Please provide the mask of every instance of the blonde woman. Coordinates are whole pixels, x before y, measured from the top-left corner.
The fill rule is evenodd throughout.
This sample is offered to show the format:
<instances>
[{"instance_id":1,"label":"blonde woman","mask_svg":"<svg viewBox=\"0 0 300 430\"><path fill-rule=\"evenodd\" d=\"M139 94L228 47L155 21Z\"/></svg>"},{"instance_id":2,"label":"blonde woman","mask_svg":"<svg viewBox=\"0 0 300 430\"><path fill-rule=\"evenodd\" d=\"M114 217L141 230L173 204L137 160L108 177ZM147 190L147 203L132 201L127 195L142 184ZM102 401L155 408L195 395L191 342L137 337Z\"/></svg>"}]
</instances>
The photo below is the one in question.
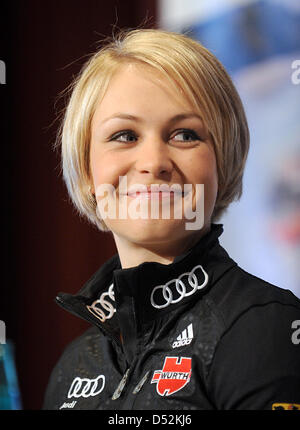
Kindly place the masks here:
<instances>
[{"instance_id":1,"label":"blonde woman","mask_svg":"<svg viewBox=\"0 0 300 430\"><path fill-rule=\"evenodd\" d=\"M200 44L187 36L158 30L140 29L121 33L92 56L74 83L59 136L61 144L63 173L69 194L78 212L104 231L111 231L119 253L103 265L76 295L59 293L57 301L63 308L91 323L91 328L67 347L52 373L44 403L44 409L153 409L157 410L196 409L253 409L298 408L300 401L300 363L299 347L292 339L292 324L300 318L300 302L292 293L272 285L247 273L234 262L220 245L218 239L224 228L216 223L232 201L239 199L242 192L242 178L249 145L249 132L241 101L228 75L218 60Z\"/></svg>"}]
</instances>

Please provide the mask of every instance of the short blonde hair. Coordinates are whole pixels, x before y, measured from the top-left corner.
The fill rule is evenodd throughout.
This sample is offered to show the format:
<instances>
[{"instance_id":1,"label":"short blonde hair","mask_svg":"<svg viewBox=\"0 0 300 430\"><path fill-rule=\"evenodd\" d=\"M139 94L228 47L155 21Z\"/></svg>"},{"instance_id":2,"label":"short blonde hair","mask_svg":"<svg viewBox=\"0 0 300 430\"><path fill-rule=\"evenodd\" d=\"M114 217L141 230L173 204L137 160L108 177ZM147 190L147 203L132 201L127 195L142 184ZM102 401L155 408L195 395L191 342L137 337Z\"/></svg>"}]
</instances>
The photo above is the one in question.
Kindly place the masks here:
<instances>
[{"instance_id":1,"label":"short blonde hair","mask_svg":"<svg viewBox=\"0 0 300 430\"><path fill-rule=\"evenodd\" d=\"M90 164L89 160L91 125L96 105L103 97L113 75L122 65L137 62L158 70L174 84L201 115L212 138L216 156L218 175L218 193L212 217L213 222L218 220L231 202L240 198L242 194L242 179L249 146L249 132L246 118L241 100L229 76L223 66L214 55L198 42L183 34L154 29L137 29L139 30L122 31L111 39L87 61L82 70L70 87L71 93L58 135L58 141L61 142L63 176L71 199L81 215L85 216L102 231L109 231L96 212L97 207L95 197L91 191Z\"/></svg>"}]
</instances>

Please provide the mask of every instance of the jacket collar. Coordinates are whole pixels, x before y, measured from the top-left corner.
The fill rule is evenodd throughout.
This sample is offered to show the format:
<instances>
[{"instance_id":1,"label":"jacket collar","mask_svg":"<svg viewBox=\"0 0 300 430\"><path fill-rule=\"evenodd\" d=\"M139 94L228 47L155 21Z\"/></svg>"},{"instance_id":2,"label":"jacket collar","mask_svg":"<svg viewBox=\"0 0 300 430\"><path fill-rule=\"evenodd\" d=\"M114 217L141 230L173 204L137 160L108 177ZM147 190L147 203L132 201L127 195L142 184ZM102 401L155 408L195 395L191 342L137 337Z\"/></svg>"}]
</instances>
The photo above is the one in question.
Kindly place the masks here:
<instances>
[{"instance_id":1,"label":"jacket collar","mask_svg":"<svg viewBox=\"0 0 300 430\"><path fill-rule=\"evenodd\" d=\"M174 310L196 300L202 295L206 293L225 271L236 264L219 244L218 238L223 233L223 226L219 224L212 224L209 232L201 238L195 246L186 252L176 257L172 263L167 265L155 262L146 262L132 268L122 269L118 255L114 256L103 265L76 295L61 293L57 296L57 302L71 312L97 325L106 333L117 339L121 330L124 341L132 342L136 338L143 327L164 314Z\"/></svg>"}]
</instances>

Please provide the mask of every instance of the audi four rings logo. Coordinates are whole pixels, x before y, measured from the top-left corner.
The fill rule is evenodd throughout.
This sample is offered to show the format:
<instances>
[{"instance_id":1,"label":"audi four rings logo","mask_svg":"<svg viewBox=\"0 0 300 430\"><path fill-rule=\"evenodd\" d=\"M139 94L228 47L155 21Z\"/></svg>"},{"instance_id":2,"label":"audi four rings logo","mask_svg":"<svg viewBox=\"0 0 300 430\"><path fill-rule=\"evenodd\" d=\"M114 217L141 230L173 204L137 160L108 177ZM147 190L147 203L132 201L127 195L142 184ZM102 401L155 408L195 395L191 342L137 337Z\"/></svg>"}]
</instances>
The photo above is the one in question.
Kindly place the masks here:
<instances>
[{"instance_id":1,"label":"audi four rings logo","mask_svg":"<svg viewBox=\"0 0 300 430\"><path fill-rule=\"evenodd\" d=\"M108 292L102 293L99 299L95 300L92 304L91 306L87 306L87 309L97 318L102 322L105 322L106 319L111 319L116 310L113 305L112 303L107 300L106 301L106 297L110 298L113 302L115 301L113 288L113 284L111 284L109 288ZM104 311L105 310L109 313L106 315ZM97 305L99 305L104 309L102 309Z\"/></svg>"},{"instance_id":2,"label":"audi four rings logo","mask_svg":"<svg viewBox=\"0 0 300 430\"><path fill-rule=\"evenodd\" d=\"M82 397L86 398L91 396L95 396L99 394L103 391L105 384L105 375L100 375L94 379L75 377L71 384L67 397L70 398L74 397L77 398Z\"/></svg>"},{"instance_id":3,"label":"audi four rings logo","mask_svg":"<svg viewBox=\"0 0 300 430\"><path fill-rule=\"evenodd\" d=\"M184 273L176 279L172 279L164 285L157 286L153 289L150 300L151 304L154 308L160 309L179 302L185 297L190 296L207 285L209 278L207 274L201 265L197 265L189 272ZM112 318L116 310L113 304L115 300L113 288L115 285L111 284L107 292L101 294L100 298L96 300L89 306L86 307L92 314L102 322L104 322L108 319ZM203 283L199 285L197 277L195 273L198 269L203 272L204 278ZM162 299L166 302L158 304L154 299L154 295L156 292L156 299L158 295L157 291L161 291ZM186 276L189 285L188 290L183 280ZM177 297L173 294L177 292ZM108 297L111 301L107 301ZM107 310L107 314L103 312Z\"/></svg>"},{"instance_id":4,"label":"audi four rings logo","mask_svg":"<svg viewBox=\"0 0 300 430\"><path fill-rule=\"evenodd\" d=\"M152 306L158 309L164 308L168 306L179 302L185 297L190 296L207 285L209 279L207 274L201 265L197 265L189 272L184 273L176 279L171 280L164 285L160 285L155 287L152 292L151 297L151 302ZM165 302L161 304L157 304L154 299L154 295L158 290L161 294L161 295ZM197 269L201 270L204 276L204 281L199 286L197 277L195 273ZM191 290L187 292L187 289L182 279L182 278L186 277ZM175 293L174 287L177 293L177 297L175 299L172 290L172 288Z\"/></svg>"}]
</instances>

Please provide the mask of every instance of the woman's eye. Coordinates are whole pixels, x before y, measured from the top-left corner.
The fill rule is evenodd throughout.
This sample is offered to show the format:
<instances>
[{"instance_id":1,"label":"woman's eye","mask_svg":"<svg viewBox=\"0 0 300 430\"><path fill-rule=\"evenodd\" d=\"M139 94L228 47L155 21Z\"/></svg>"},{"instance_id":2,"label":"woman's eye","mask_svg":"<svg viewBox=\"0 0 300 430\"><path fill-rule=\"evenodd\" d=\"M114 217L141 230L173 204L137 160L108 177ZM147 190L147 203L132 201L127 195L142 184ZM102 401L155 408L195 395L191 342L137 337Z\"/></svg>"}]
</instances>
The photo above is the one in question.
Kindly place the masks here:
<instances>
[{"instance_id":1,"label":"woman's eye","mask_svg":"<svg viewBox=\"0 0 300 430\"><path fill-rule=\"evenodd\" d=\"M179 142L183 141L184 142L192 142L198 140L200 140L200 137L192 130L181 130L177 132L172 139Z\"/></svg>"},{"instance_id":2,"label":"woman's eye","mask_svg":"<svg viewBox=\"0 0 300 430\"><path fill-rule=\"evenodd\" d=\"M124 131L117 133L110 138L111 141L128 142L135 142L137 139L137 137L133 132L129 131Z\"/></svg>"},{"instance_id":3,"label":"woman's eye","mask_svg":"<svg viewBox=\"0 0 300 430\"><path fill-rule=\"evenodd\" d=\"M196 141L201 140L201 139L194 130L184 129L183 130L179 130L173 133L173 135L170 139L176 142L192 142ZM133 131L129 130L126 130L116 133L110 137L109 141L114 141L126 143L132 143L137 141L138 140L138 136Z\"/></svg>"}]
</instances>

